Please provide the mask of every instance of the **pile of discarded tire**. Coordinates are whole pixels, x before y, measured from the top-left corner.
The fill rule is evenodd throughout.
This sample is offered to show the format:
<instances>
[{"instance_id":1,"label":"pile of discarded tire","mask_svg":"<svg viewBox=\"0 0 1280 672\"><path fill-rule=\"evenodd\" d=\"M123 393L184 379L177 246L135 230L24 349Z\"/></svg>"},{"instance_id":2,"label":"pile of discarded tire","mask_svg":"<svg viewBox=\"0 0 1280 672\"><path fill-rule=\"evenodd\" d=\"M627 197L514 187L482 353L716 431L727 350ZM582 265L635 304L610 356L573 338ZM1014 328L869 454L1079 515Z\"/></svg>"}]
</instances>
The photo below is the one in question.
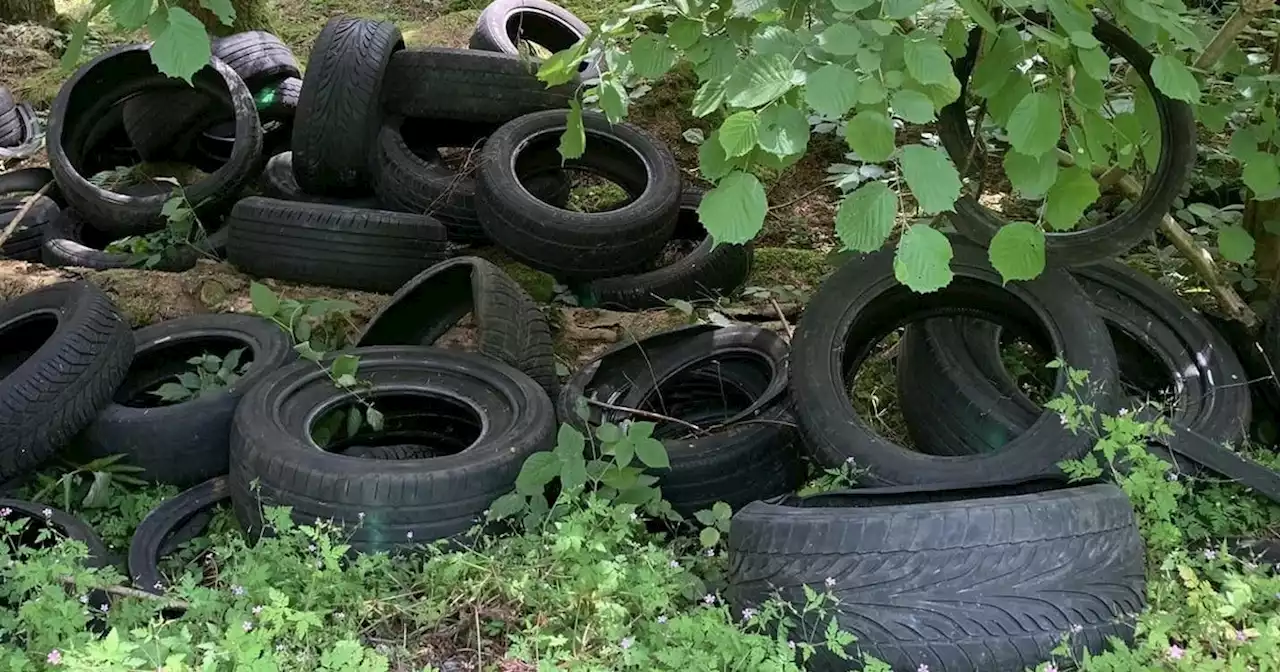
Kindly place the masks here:
<instances>
[{"instance_id":1,"label":"pile of discarded tire","mask_svg":"<svg viewBox=\"0 0 1280 672\"><path fill-rule=\"evenodd\" d=\"M0 161L30 158L39 148L39 124L33 109L28 103L17 101L6 87L0 86Z\"/></svg>"},{"instance_id":2,"label":"pile of discarded tire","mask_svg":"<svg viewBox=\"0 0 1280 672\"><path fill-rule=\"evenodd\" d=\"M1109 638L1129 639L1145 600L1143 547L1128 498L1112 483L1064 481L1057 464L1086 455L1095 443L1031 400L1001 360L1001 338L1011 333L1090 376L1079 405L1107 415L1150 395L1168 396L1171 433L1149 447L1181 473L1217 472L1280 501L1280 476L1222 447L1242 441L1253 416L1246 375L1230 345L1204 317L1160 284L1110 259L1150 234L1178 191L1195 151L1189 108L1151 87L1149 54L1102 20L1094 35L1126 58L1152 90L1164 137L1155 188L1127 213L1087 231L1049 234L1050 268L1035 280L1005 284L980 245L1001 222L974 200L957 206L952 284L934 293L916 295L896 280L891 249L849 260L826 281L806 308L792 339L756 326L691 325L614 346L561 381L556 373L550 323L531 297L497 265L453 247L493 242L527 264L588 286L602 302L633 309L739 286L750 268L750 248L711 245L695 216L698 192L682 185L669 152L643 130L586 115L587 152L575 165L607 175L630 192L626 206L602 214L565 209L568 183L555 148L569 91L543 87L518 58L507 27L517 0L500 0L482 13L470 50L405 50L391 24L347 18L331 20L317 40L305 75L269 34L233 35L190 90L155 74L143 46L114 50L84 66L58 96L49 135L52 173L21 171L0 176L0 192L37 192L52 179L58 188L27 202L29 226L120 233L154 227L169 193L121 195L84 177L120 158L115 151L212 155L209 138L226 140L210 177L186 189L201 217L224 218L229 259L249 274L395 293L349 348L317 364L297 359L290 336L266 319L234 314L199 315L131 330L107 296L87 283L55 284L0 305L0 483L19 483L58 455L80 460L119 453L148 480L188 488L150 513L135 533L126 568L139 590L165 592L159 558L199 532L213 507L228 503L248 535L263 535L262 505L289 506L298 521L331 520L348 528L355 551L403 551L472 529L495 499L511 491L525 457L554 447L559 422L587 431L604 422L653 421L671 466L649 472L674 510L687 517L720 501L732 507L727 597L735 610L752 609L776 595L803 606L807 589L835 593L834 616L858 649L902 670L1015 671L1046 661L1065 637L1073 651L1101 651ZM897 350L898 385L910 448L880 436L850 403L850 388L882 337L905 325ZM105 563L103 545L82 522L34 503L0 499L0 505L83 541ZM856 465L863 487L801 498L809 461L824 470ZM523 0L554 28L547 47L567 47L586 27L554 4ZM962 104L943 110L941 136L952 154L968 155L971 136ZM703 241L692 254L664 268L636 271L671 239L682 236ZM343 354L359 359L360 396L336 386L325 366ZM468 314L475 332L473 353L436 346ZM439 149L476 145L475 175L447 166ZM328 432L361 403L377 408L381 423ZM290 148L260 162L269 117ZM129 122L158 112L154 104L192 122ZM4 247L30 255L36 235L22 234ZM849 663L817 656L811 669L848 670ZM219 376L222 384L208 391L183 376ZM821 638L826 622L805 622L795 632ZM259 174L267 197L239 198ZM164 399L160 387L175 380L186 397ZM1059 368L1052 395L1067 392L1067 372ZM955 64L966 84L973 54Z\"/></svg>"}]
</instances>

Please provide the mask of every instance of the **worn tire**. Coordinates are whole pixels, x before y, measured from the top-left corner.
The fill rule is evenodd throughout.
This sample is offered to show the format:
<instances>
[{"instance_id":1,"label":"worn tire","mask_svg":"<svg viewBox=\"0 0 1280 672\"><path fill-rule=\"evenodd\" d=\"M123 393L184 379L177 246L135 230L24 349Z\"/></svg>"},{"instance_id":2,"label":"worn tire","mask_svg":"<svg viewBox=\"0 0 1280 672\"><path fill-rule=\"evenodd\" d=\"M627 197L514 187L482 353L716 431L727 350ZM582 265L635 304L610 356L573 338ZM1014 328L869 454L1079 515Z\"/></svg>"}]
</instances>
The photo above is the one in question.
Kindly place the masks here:
<instances>
[{"instance_id":1,"label":"worn tire","mask_svg":"<svg viewBox=\"0 0 1280 672\"><path fill-rule=\"evenodd\" d=\"M199 89L145 92L124 102L121 107L122 123L130 141L143 161L182 160L187 158L202 130L228 113L225 106Z\"/></svg>"},{"instance_id":2,"label":"worn tire","mask_svg":"<svg viewBox=\"0 0 1280 672\"><path fill-rule=\"evenodd\" d=\"M83 282L55 284L23 295L0 305L0 338L7 345L0 361L0 436L6 437L0 448L0 482L19 476L39 466L70 442L108 404L115 389L124 378L133 350L132 333L114 305L101 291Z\"/></svg>"},{"instance_id":3,"label":"worn tire","mask_svg":"<svg viewBox=\"0 0 1280 672\"><path fill-rule=\"evenodd\" d=\"M333 386L327 373L308 361L280 369L248 393L237 410L232 437L231 458L232 499L237 516L252 534L263 532L259 502L291 507L295 521L331 520L354 527L347 542L357 551L380 551L459 535L469 529L494 500L511 490L526 456L553 448L556 430L551 401L531 378L506 365L476 354L421 347L370 347L350 350L360 361L360 377L370 385L367 392L374 401L393 390L403 394L425 395L441 401L441 409L471 408L469 423L478 430L478 438L459 453L419 460L364 459L326 452L312 442L309 427L313 413L350 397ZM249 490L251 481L257 480L258 491Z\"/></svg>"},{"instance_id":4,"label":"worn tire","mask_svg":"<svg viewBox=\"0 0 1280 672\"><path fill-rule=\"evenodd\" d=\"M152 62L147 44L114 48L79 68L62 87L51 108L47 146L50 166L68 203L104 232L123 236L155 230L165 225L161 211L170 197L168 193L138 197L105 190L91 183L80 171L93 147L87 145L98 121L120 103L140 93L190 88L187 83L159 73ZM184 188L186 196L200 216L222 212L239 194L243 187L256 178L261 153L262 131L252 97L242 81L229 67L216 59L192 76L194 86L228 105L234 111L236 139L230 160L208 177Z\"/></svg>"},{"instance_id":5,"label":"worn tire","mask_svg":"<svg viewBox=\"0 0 1280 672\"><path fill-rule=\"evenodd\" d=\"M526 40L539 44L553 53L569 48L587 36L591 30L584 22L566 9L546 0L496 0L485 7L478 18L468 45L471 49L496 52L517 56L522 55L516 43L521 40ZM599 77L599 61L583 62L580 67L580 76L585 80Z\"/></svg>"},{"instance_id":6,"label":"worn tire","mask_svg":"<svg viewBox=\"0 0 1280 672\"><path fill-rule=\"evenodd\" d=\"M20 546L50 545L57 544L60 539L67 539L81 542L86 546L88 554L84 564L88 567L102 567L108 564L109 555L105 544L93 528L80 519L62 510L53 508L43 503L16 499L0 498L0 509L11 512L2 519L7 523L12 523L23 518L35 523L20 536L25 538L29 533L32 538L28 539L6 537L7 543L15 543ZM38 544L32 532L50 528L55 530L57 535ZM16 608L20 605L8 605Z\"/></svg>"},{"instance_id":7,"label":"worn tire","mask_svg":"<svg viewBox=\"0 0 1280 672\"><path fill-rule=\"evenodd\" d=\"M7 97L8 93L6 89L3 95L0 95L0 148L12 148L21 144L24 136L24 125L22 117L18 113L17 107L12 97ZM6 109L5 105L6 101L8 105Z\"/></svg>"},{"instance_id":8,"label":"worn tire","mask_svg":"<svg viewBox=\"0 0 1280 672\"><path fill-rule=\"evenodd\" d=\"M358 341L359 346L392 345L432 345L469 312L476 330L477 351L507 364L530 376L552 396L558 388L551 330L546 317L523 288L499 267L482 258L465 256L451 259L435 265L405 283L367 324Z\"/></svg>"},{"instance_id":9,"label":"worn tire","mask_svg":"<svg viewBox=\"0 0 1280 672\"><path fill-rule=\"evenodd\" d=\"M336 196L358 194L367 190L370 180L369 160L382 119L381 94L385 72L391 55L403 47L400 31L391 23L336 16L326 24L314 43L298 101L293 133L294 173L302 190Z\"/></svg>"},{"instance_id":10,"label":"worn tire","mask_svg":"<svg viewBox=\"0 0 1280 672\"><path fill-rule=\"evenodd\" d=\"M791 496L750 504L734 516L728 540L729 582L727 597L735 610L758 608L777 592L798 608L805 606L804 588L833 593L837 601L830 608L841 629L858 637L848 652L856 659L865 654L886 662L893 670L930 670L934 672L977 672L1030 669L1054 657L1053 651L1066 637L1077 660L1082 649L1100 654L1112 637L1131 642L1136 618L1145 606L1144 550L1130 502L1120 489L1106 484L1039 490L1027 485L970 489L886 488L852 490L805 498ZM850 664L824 652L810 661L808 669L820 671L848 670ZM809 614L804 631L824 633L826 624Z\"/></svg>"},{"instance_id":11,"label":"worn tire","mask_svg":"<svg viewBox=\"0 0 1280 672\"><path fill-rule=\"evenodd\" d=\"M333 205L293 202L252 196L236 204L229 218L228 260L242 270L257 277L271 277L294 282L391 293L414 276L448 257L444 227L430 217Z\"/></svg>"},{"instance_id":12,"label":"worn tire","mask_svg":"<svg viewBox=\"0 0 1280 672\"><path fill-rule=\"evenodd\" d=\"M0 258L22 261L41 261L41 247L45 228L60 215L60 208L52 199L45 196L34 196L34 201L13 233L0 247ZM26 199L21 197L0 198L0 230L4 230L13 220L22 208Z\"/></svg>"},{"instance_id":13,"label":"worn tire","mask_svg":"<svg viewBox=\"0 0 1280 672\"><path fill-rule=\"evenodd\" d=\"M163 502L149 513L136 528L130 543L127 562L130 579L136 588L157 595L163 594L168 587L159 568L160 561L173 544L174 537L186 532L189 523L230 499L229 479L225 476L219 476L186 490Z\"/></svg>"},{"instance_id":14,"label":"worn tire","mask_svg":"<svg viewBox=\"0 0 1280 672\"><path fill-rule=\"evenodd\" d=\"M1069 366L1090 372L1090 386L1078 394L1099 413L1114 414L1119 402L1116 355L1103 321L1076 282L1066 271L1050 270L1033 280L1005 286L989 263L986 250L952 236L954 255L951 266L956 278L945 289L918 295L896 281L891 250L873 253L839 268L813 296L795 333L792 357L792 393L806 446L823 466L839 466L849 460L869 470L865 480L873 484L978 483L994 474L1014 480L1057 473L1057 462L1086 455L1094 445L1090 436L1073 434L1054 412L1044 412L1031 427L998 452L947 458L908 450L881 437L854 411L848 400L849 384L877 341L896 326L950 312L976 316L1030 330L1063 349L1061 356ZM1066 375L1060 371L1054 395L1066 391Z\"/></svg>"},{"instance_id":15,"label":"worn tire","mask_svg":"<svg viewBox=\"0 0 1280 672\"><path fill-rule=\"evenodd\" d=\"M43 138L40 133L39 120L30 104L24 102L17 104L13 112L17 120L19 133L14 144L5 146L0 142L0 159L11 160L18 160L30 158L40 150Z\"/></svg>"},{"instance_id":16,"label":"worn tire","mask_svg":"<svg viewBox=\"0 0 1280 672\"><path fill-rule=\"evenodd\" d=\"M302 191L297 182L292 167L292 152L281 152L271 157L267 162L261 175L260 186L264 195L270 198L290 201L339 205L360 209L376 209L383 207L378 199L369 197L351 198L334 198L306 193Z\"/></svg>"},{"instance_id":17,"label":"worn tire","mask_svg":"<svg viewBox=\"0 0 1280 672\"><path fill-rule=\"evenodd\" d=\"M536 65L513 55L480 51L439 47L396 52L390 60L382 93L385 107L390 114L441 121L449 120L500 125L525 114L547 110L567 109L577 87L575 82L549 88L536 77Z\"/></svg>"},{"instance_id":18,"label":"worn tire","mask_svg":"<svg viewBox=\"0 0 1280 672\"><path fill-rule=\"evenodd\" d=\"M436 218L446 227L449 240L468 245L488 242L476 212L476 179L469 173L460 173L447 165L432 145L443 146L451 140L436 139L426 145L410 147L401 130L402 120L390 119L380 132L374 162L376 167L374 190L382 207L395 211L429 215ZM528 191L543 201L561 208L568 201L570 184L562 172L553 171L528 177Z\"/></svg>"},{"instance_id":19,"label":"worn tire","mask_svg":"<svg viewBox=\"0 0 1280 672\"><path fill-rule=\"evenodd\" d=\"M123 462L144 469L135 475L146 480L186 487L227 473L230 430L236 405L249 389L279 368L297 359L290 337L274 323L254 316L230 314L211 314L169 320L135 331L136 351L125 380L116 391L113 403L102 410L92 424L76 439L77 448L90 457L126 454ZM250 362L250 368L230 386L185 402L168 405L150 403L145 391L191 368L187 360L209 351L214 346L227 351L238 347L247 350L241 361Z\"/></svg>"},{"instance_id":20,"label":"worn tire","mask_svg":"<svg viewBox=\"0 0 1280 672\"><path fill-rule=\"evenodd\" d=\"M8 87L0 86L0 117L2 117L14 109L16 105L16 101Z\"/></svg>"},{"instance_id":21,"label":"worn tire","mask_svg":"<svg viewBox=\"0 0 1280 672\"><path fill-rule=\"evenodd\" d=\"M669 265L637 274L594 280L577 290L584 305L620 310L641 310L666 306L668 298L691 301L714 300L731 295L746 282L752 266L753 246L749 243L745 245L716 244L699 221L697 209L705 192L697 187L686 187L682 195L680 211L672 240L700 241L695 249Z\"/></svg>"},{"instance_id":22,"label":"worn tire","mask_svg":"<svg viewBox=\"0 0 1280 672\"><path fill-rule=\"evenodd\" d=\"M84 216L72 209L64 209L43 229L41 251L41 258L44 264L51 267L74 267L101 270L117 268L139 268L143 261L130 254L108 252L104 249L114 237L99 231L85 220ZM201 252L191 245L175 250L171 248L164 253L160 261L148 270L174 272L181 272L193 268Z\"/></svg>"},{"instance_id":23,"label":"worn tire","mask_svg":"<svg viewBox=\"0 0 1280 672\"><path fill-rule=\"evenodd\" d=\"M292 52L276 35L263 31L246 31L213 40L211 46L212 55L232 68L253 91L264 84L271 84L285 78L296 78L301 76L300 65Z\"/></svg>"},{"instance_id":24,"label":"worn tire","mask_svg":"<svg viewBox=\"0 0 1280 672\"><path fill-rule=\"evenodd\" d=\"M631 196L629 201L618 209L593 213L572 212L541 201L522 185L521 175L532 175L559 165L550 161L565 126L567 111L550 111L526 115L500 127L483 146L477 180L477 213L487 237L528 265L564 278L591 279L627 273L657 255L672 235L680 208L681 177L673 155L661 141L639 128L626 123L612 124L601 114L586 112L583 117L588 148L580 159L565 161L563 166L597 173L619 184Z\"/></svg>"},{"instance_id":25,"label":"worn tire","mask_svg":"<svg viewBox=\"0 0 1280 672\"><path fill-rule=\"evenodd\" d=\"M1080 231L1046 233L1045 262L1057 266L1075 266L1100 262L1123 254L1154 231L1162 217L1167 214L1189 179L1196 161L1196 127L1192 109L1188 104L1168 98L1154 85L1150 72L1154 56L1120 28L1102 18L1096 18L1092 35L1112 52L1125 59L1141 78L1152 95L1160 122L1161 148L1156 167L1138 200L1128 210L1101 224ZM946 150L958 165L963 165L974 142L967 115L966 92L981 40L981 29L974 29L970 36L968 53L955 63L955 73L962 85L959 101L942 109L939 114L939 135ZM950 218L959 233L986 247L1006 221L971 196L963 194L956 203L954 213Z\"/></svg>"}]
</instances>

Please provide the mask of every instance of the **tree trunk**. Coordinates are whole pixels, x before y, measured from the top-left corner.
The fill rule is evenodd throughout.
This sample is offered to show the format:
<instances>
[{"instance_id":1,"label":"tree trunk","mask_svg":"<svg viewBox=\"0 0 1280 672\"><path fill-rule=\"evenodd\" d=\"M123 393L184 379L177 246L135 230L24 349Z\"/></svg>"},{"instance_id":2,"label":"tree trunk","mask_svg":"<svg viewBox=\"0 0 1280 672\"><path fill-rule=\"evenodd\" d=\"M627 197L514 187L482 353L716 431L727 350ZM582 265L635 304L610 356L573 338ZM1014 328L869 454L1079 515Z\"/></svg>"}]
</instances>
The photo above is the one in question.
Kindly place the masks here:
<instances>
[{"instance_id":1,"label":"tree trunk","mask_svg":"<svg viewBox=\"0 0 1280 672\"><path fill-rule=\"evenodd\" d=\"M58 15L53 0L0 0L0 23L11 24L31 22L44 26L53 27L57 22Z\"/></svg>"},{"instance_id":2,"label":"tree trunk","mask_svg":"<svg viewBox=\"0 0 1280 672\"><path fill-rule=\"evenodd\" d=\"M180 0L177 5L190 12L203 23L212 35L219 37L251 30L261 30L274 32L273 21L275 10L273 0L231 0L231 4L237 15L231 27L223 24L213 13L201 6L199 0ZM0 0L0 2L7 2L11 0Z\"/></svg>"}]
</instances>

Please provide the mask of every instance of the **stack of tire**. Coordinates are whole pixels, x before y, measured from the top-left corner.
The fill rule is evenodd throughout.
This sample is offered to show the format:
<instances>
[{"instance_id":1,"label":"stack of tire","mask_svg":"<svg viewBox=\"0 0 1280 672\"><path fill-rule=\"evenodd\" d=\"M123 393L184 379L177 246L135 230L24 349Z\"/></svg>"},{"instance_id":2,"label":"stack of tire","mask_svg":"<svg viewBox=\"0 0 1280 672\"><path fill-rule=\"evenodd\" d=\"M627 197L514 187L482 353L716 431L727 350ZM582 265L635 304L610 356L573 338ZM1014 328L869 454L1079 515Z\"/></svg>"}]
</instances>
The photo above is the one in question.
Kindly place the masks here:
<instances>
[{"instance_id":1,"label":"stack of tire","mask_svg":"<svg viewBox=\"0 0 1280 672\"><path fill-rule=\"evenodd\" d=\"M18 102L7 87L0 86L0 162L30 158L39 149L40 145L39 124L32 107L24 102Z\"/></svg>"}]
</instances>

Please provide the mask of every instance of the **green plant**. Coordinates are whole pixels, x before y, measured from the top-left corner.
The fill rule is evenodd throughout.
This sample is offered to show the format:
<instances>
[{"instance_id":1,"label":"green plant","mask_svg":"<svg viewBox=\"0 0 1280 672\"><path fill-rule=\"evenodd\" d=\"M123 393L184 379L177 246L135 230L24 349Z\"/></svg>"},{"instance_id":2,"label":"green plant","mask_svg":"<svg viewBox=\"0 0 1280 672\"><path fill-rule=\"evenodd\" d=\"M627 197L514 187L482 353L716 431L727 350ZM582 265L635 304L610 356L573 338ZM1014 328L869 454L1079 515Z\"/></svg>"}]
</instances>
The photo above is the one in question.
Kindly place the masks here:
<instances>
[{"instance_id":1,"label":"green plant","mask_svg":"<svg viewBox=\"0 0 1280 672\"><path fill-rule=\"evenodd\" d=\"M115 491L123 487L138 487L146 484L134 475L143 470L121 462L126 455L118 454L96 459L81 465L66 463L68 470L56 476L46 473L38 475L31 500L36 501L48 501L52 498L56 498L61 508L67 510L80 507L88 509L100 509L108 506Z\"/></svg>"},{"instance_id":2,"label":"green plant","mask_svg":"<svg viewBox=\"0 0 1280 672\"><path fill-rule=\"evenodd\" d=\"M167 403L178 403L199 398L202 394L226 388L232 384L244 374L250 366L250 362L240 363L245 348L238 348L230 351L223 357L207 353L187 359L187 363L193 366L192 370L176 374L177 382L165 382L148 393Z\"/></svg>"},{"instance_id":3,"label":"green plant","mask_svg":"<svg viewBox=\"0 0 1280 672\"><path fill-rule=\"evenodd\" d=\"M174 187L172 194L162 207L161 215L166 221L165 227L157 231L115 240L106 246L105 252L130 255L138 266L148 269L156 268L162 261L191 246L200 254L209 254L197 246L207 238L207 234L192 205L187 199L184 188L174 178L158 177L154 181L171 183Z\"/></svg>"},{"instance_id":4,"label":"green plant","mask_svg":"<svg viewBox=\"0 0 1280 672\"><path fill-rule=\"evenodd\" d=\"M62 60L63 68L71 68L77 63L83 49L90 22L108 8L113 19L122 29L134 31L145 28L153 43L149 51L152 61L160 72L190 82L192 76L209 62L211 57L211 42L205 26L187 10L169 4L166 0L94 0L89 10L76 23ZM236 11L229 0L199 0L200 6L214 14L223 25L230 26L235 21Z\"/></svg>"}]
</instances>

